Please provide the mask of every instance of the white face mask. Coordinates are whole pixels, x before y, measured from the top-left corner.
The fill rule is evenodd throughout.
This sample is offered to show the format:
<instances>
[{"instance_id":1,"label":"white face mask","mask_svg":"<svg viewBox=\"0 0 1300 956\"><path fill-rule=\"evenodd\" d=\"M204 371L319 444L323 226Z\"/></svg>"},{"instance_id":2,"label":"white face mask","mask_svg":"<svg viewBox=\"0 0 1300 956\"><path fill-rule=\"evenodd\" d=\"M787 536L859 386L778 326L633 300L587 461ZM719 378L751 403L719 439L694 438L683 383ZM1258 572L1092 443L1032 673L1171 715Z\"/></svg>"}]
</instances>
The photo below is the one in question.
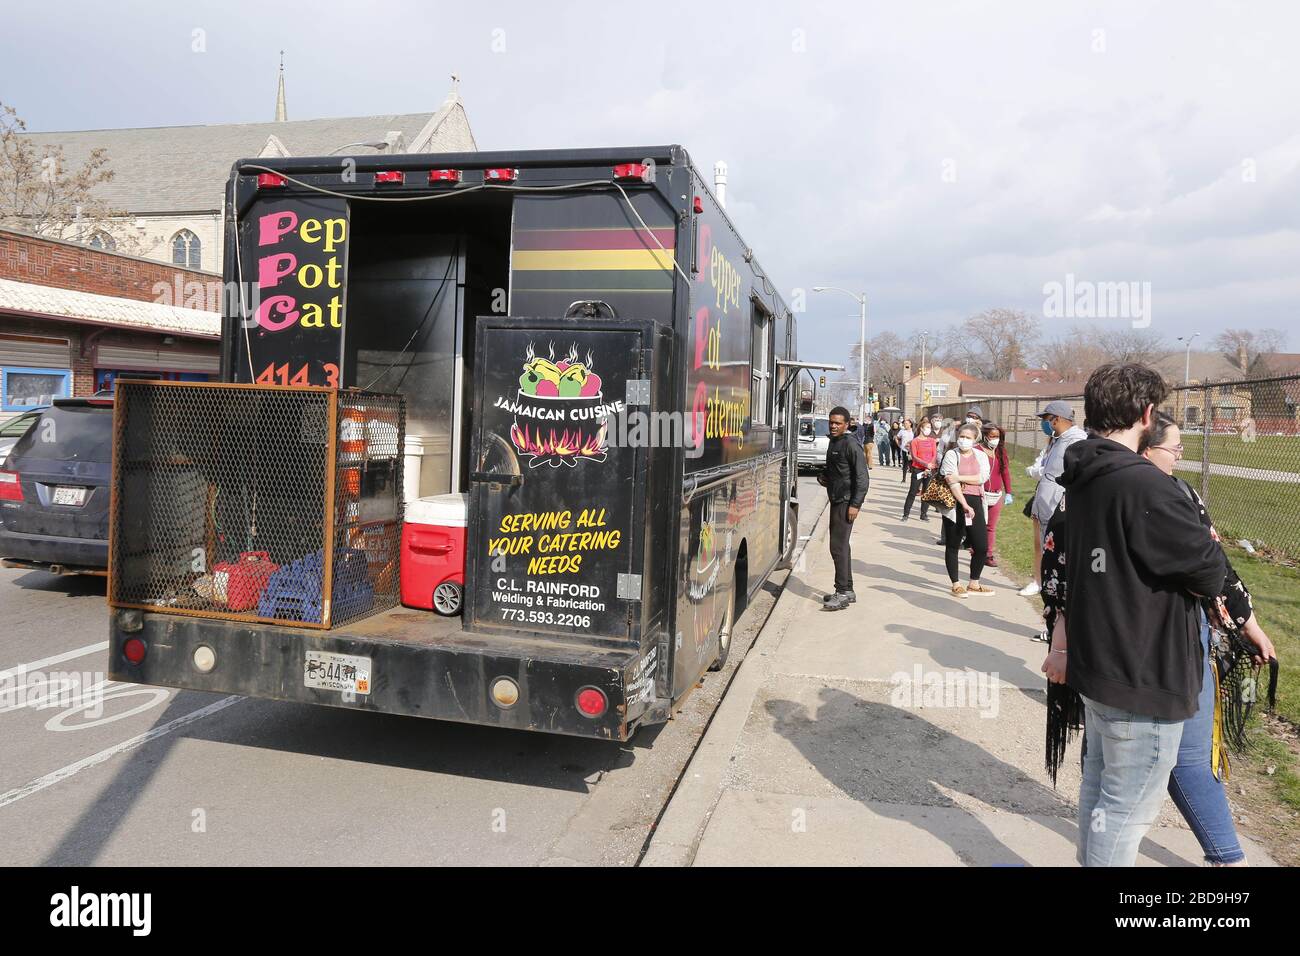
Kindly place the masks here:
<instances>
[{"instance_id":1,"label":"white face mask","mask_svg":"<svg viewBox=\"0 0 1300 956\"><path fill-rule=\"evenodd\" d=\"M962 437L957 440L958 447L962 451L970 451L974 446L974 440L968 437Z\"/></svg>"},{"instance_id":2,"label":"white face mask","mask_svg":"<svg viewBox=\"0 0 1300 956\"><path fill-rule=\"evenodd\" d=\"M997 448L1000 442L1000 438L989 438L987 442L990 448Z\"/></svg>"},{"instance_id":3,"label":"white face mask","mask_svg":"<svg viewBox=\"0 0 1300 956\"><path fill-rule=\"evenodd\" d=\"M923 435L929 435L933 432L929 425L924 425L921 430Z\"/></svg>"}]
</instances>

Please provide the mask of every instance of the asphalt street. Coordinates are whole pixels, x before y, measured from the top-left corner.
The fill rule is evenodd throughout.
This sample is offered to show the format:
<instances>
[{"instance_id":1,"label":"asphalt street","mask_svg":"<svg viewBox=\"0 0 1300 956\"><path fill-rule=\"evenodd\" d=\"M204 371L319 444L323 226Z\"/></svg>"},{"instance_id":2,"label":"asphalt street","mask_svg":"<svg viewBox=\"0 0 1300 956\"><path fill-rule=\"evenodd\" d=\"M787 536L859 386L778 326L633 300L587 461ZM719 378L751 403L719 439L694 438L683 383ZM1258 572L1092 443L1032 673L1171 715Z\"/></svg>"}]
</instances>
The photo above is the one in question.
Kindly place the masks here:
<instances>
[{"instance_id":1,"label":"asphalt street","mask_svg":"<svg viewBox=\"0 0 1300 956\"><path fill-rule=\"evenodd\" d=\"M107 615L103 578L61 578L38 572L0 569L0 673L0 685L13 691L0 699L0 841L7 865L148 865L395 864L634 865L740 660L770 611L786 573L775 574L741 619L727 669L707 676L670 723L639 732L628 745L111 682L105 680ZM814 481L804 478L801 534L807 535L826 499Z\"/></svg>"}]
</instances>

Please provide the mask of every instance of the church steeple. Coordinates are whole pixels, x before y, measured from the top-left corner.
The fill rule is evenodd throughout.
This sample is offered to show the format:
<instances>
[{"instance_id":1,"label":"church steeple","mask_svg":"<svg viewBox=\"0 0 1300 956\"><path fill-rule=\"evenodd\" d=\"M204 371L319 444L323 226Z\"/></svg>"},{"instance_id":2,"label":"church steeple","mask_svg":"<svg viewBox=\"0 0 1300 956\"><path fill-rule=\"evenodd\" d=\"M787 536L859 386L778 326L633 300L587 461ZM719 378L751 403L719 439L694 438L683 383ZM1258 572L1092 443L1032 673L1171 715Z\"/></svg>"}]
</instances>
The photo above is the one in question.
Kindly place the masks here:
<instances>
[{"instance_id":1,"label":"church steeple","mask_svg":"<svg viewBox=\"0 0 1300 956\"><path fill-rule=\"evenodd\" d=\"M280 50L280 63L275 118L275 122L287 122L287 116L285 90L284 68L283 59L284 51Z\"/></svg>"}]
</instances>

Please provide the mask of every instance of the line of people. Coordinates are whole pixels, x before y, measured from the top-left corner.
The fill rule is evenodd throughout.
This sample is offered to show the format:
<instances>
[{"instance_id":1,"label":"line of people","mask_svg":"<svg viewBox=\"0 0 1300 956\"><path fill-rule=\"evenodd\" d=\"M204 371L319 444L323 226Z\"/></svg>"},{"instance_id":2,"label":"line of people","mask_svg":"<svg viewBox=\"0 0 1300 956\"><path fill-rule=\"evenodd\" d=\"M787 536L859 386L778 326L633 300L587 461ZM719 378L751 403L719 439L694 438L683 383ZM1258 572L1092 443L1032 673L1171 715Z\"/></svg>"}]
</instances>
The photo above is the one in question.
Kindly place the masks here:
<instances>
[{"instance_id":1,"label":"line of people","mask_svg":"<svg viewBox=\"0 0 1300 956\"><path fill-rule=\"evenodd\" d=\"M951 422L945 431L945 420L939 412L922 419L918 428L909 420L902 421L897 440L902 457L903 481L910 483L903 507L902 521L910 521L915 503L920 500L920 520L928 520L931 508L942 514L942 529L936 544L942 546L953 596L965 599L968 595L989 596L995 591L981 580L984 568L998 566L995 552L996 530L1003 508L1012 501L1009 463L1003 429L996 422L984 422L981 409L974 405L961 423ZM961 583L960 562L963 549L969 554L967 582Z\"/></svg>"}]
</instances>

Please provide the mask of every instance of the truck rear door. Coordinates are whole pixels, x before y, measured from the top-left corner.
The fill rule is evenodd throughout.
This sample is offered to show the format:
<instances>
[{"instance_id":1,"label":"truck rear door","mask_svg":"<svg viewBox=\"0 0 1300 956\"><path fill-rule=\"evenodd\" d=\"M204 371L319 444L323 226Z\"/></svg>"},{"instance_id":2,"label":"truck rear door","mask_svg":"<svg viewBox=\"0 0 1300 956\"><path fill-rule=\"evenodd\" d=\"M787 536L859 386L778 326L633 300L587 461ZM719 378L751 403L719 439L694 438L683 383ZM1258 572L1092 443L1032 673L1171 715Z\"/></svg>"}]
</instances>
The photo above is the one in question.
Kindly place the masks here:
<instances>
[{"instance_id":1,"label":"truck rear door","mask_svg":"<svg viewBox=\"0 0 1300 956\"><path fill-rule=\"evenodd\" d=\"M641 593L641 567L646 519L644 450L618 441L621 417L640 388L648 363L648 327L583 320L496 319L479 318L477 328L465 625L478 630L513 630L619 639L632 639Z\"/></svg>"}]
</instances>

